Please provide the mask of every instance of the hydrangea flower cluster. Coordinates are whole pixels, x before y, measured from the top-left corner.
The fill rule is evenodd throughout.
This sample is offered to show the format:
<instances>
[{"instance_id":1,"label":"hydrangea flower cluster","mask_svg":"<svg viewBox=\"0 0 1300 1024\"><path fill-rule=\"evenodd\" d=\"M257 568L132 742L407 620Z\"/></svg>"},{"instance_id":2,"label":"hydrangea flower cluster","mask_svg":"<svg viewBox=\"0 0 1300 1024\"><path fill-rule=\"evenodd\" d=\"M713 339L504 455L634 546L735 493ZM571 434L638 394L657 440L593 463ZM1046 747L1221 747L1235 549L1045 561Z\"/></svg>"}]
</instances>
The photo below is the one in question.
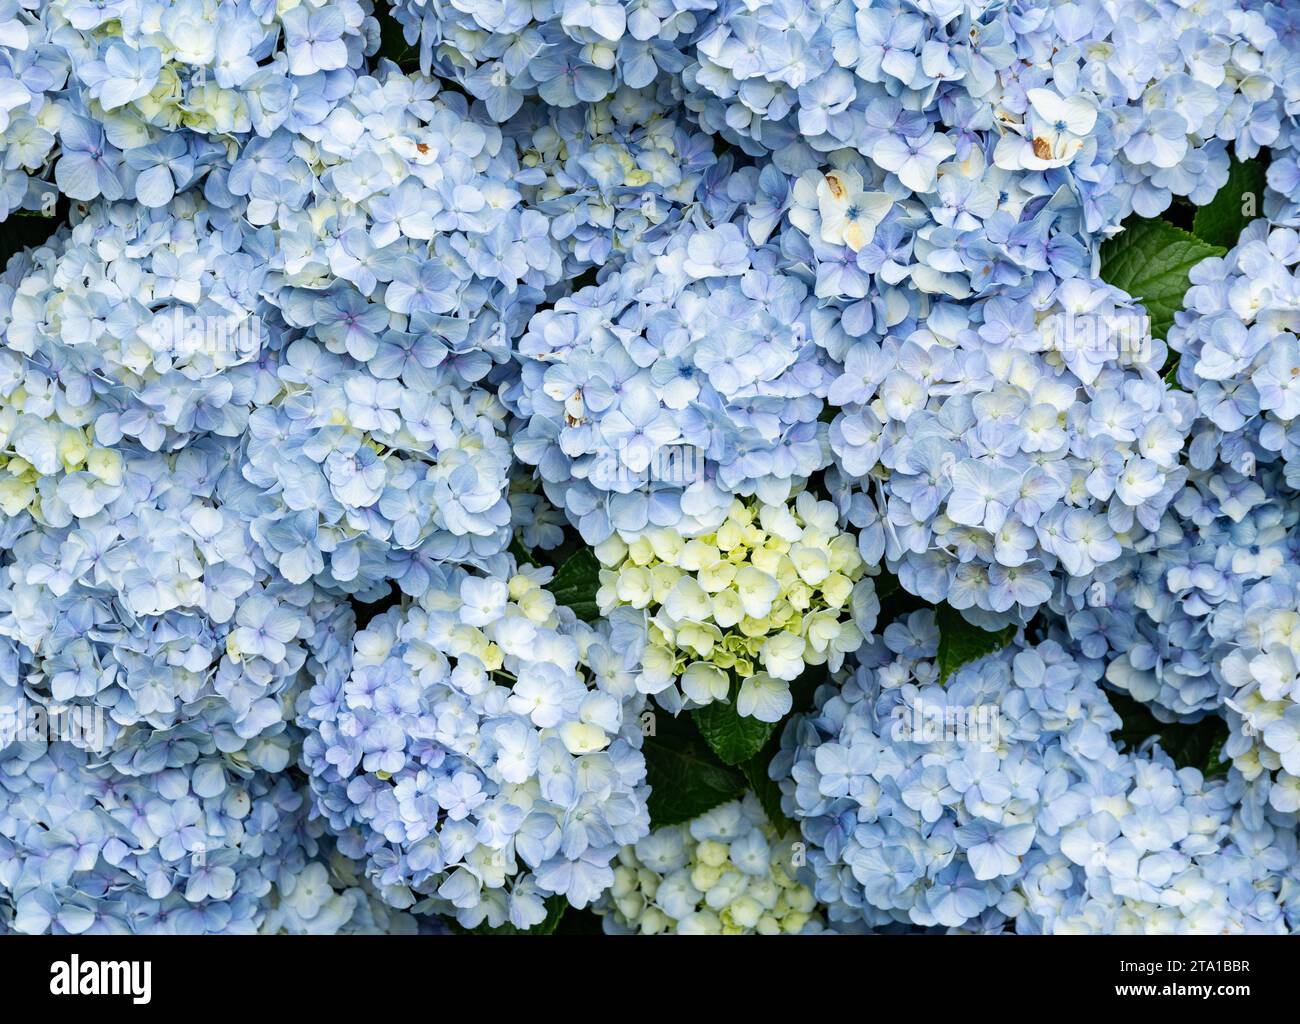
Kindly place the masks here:
<instances>
[{"instance_id":1,"label":"hydrangea flower cluster","mask_svg":"<svg viewBox=\"0 0 1300 1024\"><path fill-rule=\"evenodd\" d=\"M1300 914L1300 10L1271 0L561 0L485 4L453 0L0 0L0 219L13 239L39 240L0 272L0 931L333 932L553 927L563 908L598 908L609 931L1012 930L1291 931ZM1222 729L1211 755L1188 768L1171 742L1126 748L1131 703L1166 727ZM669 816L676 741L714 768L714 809ZM762 773L770 768L809 856L786 862ZM961 666L961 628L1000 631L966 645L989 654ZM972 708L988 734L947 734ZM1133 239L1175 238L1151 260Z\"/></svg>"},{"instance_id":2,"label":"hydrangea flower cluster","mask_svg":"<svg viewBox=\"0 0 1300 1024\"><path fill-rule=\"evenodd\" d=\"M782 270L775 246L752 249L745 233L754 222L746 212L729 219L758 184L752 174L727 185L731 201L717 201L718 217L693 219L635 249L620 271L536 314L517 346L523 362L520 380L504 392L507 403L526 422L514 437L515 452L523 462L536 466L549 499L567 512L588 543L597 544L614 533L688 524L713 528L725 516L734 494L756 494L771 503L786 501L806 479L829 463L823 400L833 372L808 323L816 302L805 281Z\"/></svg>"},{"instance_id":3,"label":"hydrangea flower cluster","mask_svg":"<svg viewBox=\"0 0 1300 1024\"><path fill-rule=\"evenodd\" d=\"M284 775L253 770L246 761L215 755L191 741L178 741L152 773L131 777L114 772L69 744L12 743L0 755L0 928L20 933L93 934L133 933L234 934L261 930L311 932L402 930L401 915L375 917L373 896L356 885L336 891L326 869L321 826L308 823L305 794Z\"/></svg>"},{"instance_id":4,"label":"hydrangea flower cluster","mask_svg":"<svg viewBox=\"0 0 1300 1024\"><path fill-rule=\"evenodd\" d=\"M743 799L725 803L683 825L659 828L619 853L614 883L600 905L606 932L616 934L796 934L824 930L810 889L795 878L798 845L791 836L782 836L767 819L752 792Z\"/></svg>"},{"instance_id":5,"label":"hydrangea flower cluster","mask_svg":"<svg viewBox=\"0 0 1300 1024\"><path fill-rule=\"evenodd\" d=\"M714 0L543 0L525 5L446 4L436 0L398 0L391 8L409 44L418 44L421 67L427 73L433 70L458 82L499 120L507 120L520 109L526 97L537 96L549 106L563 109L604 100L622 85L637 89L650 85L662 73L680 72L687 58L682 49L698 30L702 13L714 9Z\"/></svg>"},{"instance_id":6,"label":"hydrangea flower cluster","mask_svg":"<svg viewBox=\"0 0 1300 1024\"><path fill-rule=\"evenodd\" d=\"M50 40L40 19L20 0L7 0L0 7L0 124L0 220L6 219L13 211L27 207L53 214L57 193L47 182L63 109L54 98L66 86L70 68L67 50Z\"/></svg>"},{"instance_id":7,"label":"hydrangea flower cluster","mask_svg":"<svg viewBox=\"0 0 1300 1024\"><path fill-rule=\"evenodd\" d=\"M540 212L519 210L515 161L502 158L500 130L471 123L462 97L435 100L436 84L391 73L382 81L366 77L307 139L282 132L246 145L230 169L215 174L203 200L191 192L156 210L139 205L95 203L67 236L36 252L34 266L12 266L4 388L38 395L5 402L0 421L19 453L0 492L11 515L35 495L36 475L54 475L56 458L48 451L65 425L92 430L102 446L134 441L151 451L179 449L199 434L242 439L244 488L229 495L265 557L287 581L365 595L393 580L417 594L428 562L488 556L508 544L510 511L505 489L512 464L503 408L483 381L509 356L508 337L512 303L536 303L561 275L560 243L536 245L548 232ZM109 490L91 473L58 484L83 509L105 501ZM95 448L89 455L92 469L107 457Z\"/></svg>"},{"instance_id":8,"label":"hydrangea flower cluster","mask_svg":"<svg viewBox=\"0 0 1300 1024\"><path fill-rule=\"evenodd\" d=\"M682 72L688 104L704 126L754 153L773 152L788 162L841 149L856 149L917 193L944 191L935 168L948 157L980 146L1010 178L1055 191L1062 183L1078 195L1090 232L1110 232L1131 212L1155 217L1178 195L1205 203L1227 178L1229 145L1244 159L1278 139L1281 114L1275 93L1285 77L1286 47L1258 12L1245 13L1228 0L1196 6L1141 0L1114 3L989 5L956 3L844 2L806 5L777 2L720 5L696 39L695 61Z\"/></svg>"},{"instance_id":9,"label":"hydrangea flower cluster","mask_svg":"<svg viewBox=\"0 0 1300 1024\"><path fill-rule=\"evenodd\" d=\"M622 84L642 89L657 78L672 81L700 126L755 156L774 154L787 170L837 150L855 149L911 190L924 194L938 190L937 166L952 155L982 147L1011 178L1076 192L1093 232L1110 232L1132 211L1155 217L1178 195L1204 204L1227 179L1229 146L1243 159L1278 141L1286 108L1288 22L1267 9L1244 11L1230 0L1189 7L1166 0L1091 1L1066 8L1042 0L1011 6L952 2L751 0L742 4L703 0L561 0L511 9L410 0L395 7L409 43L419 43L422 65L455 78L499 120L509 119L529 95L561 108L603 100Z\"/></svg>"},{"instance_id":10,"label":"hydrangea flower cluster","mask_svg":"<svg viewBox=\"0 0 1300 1024\"><path fill-rule=\"evenodd\" d=\"M1296 666L1300 663L1300 568L1294 548L1288 566L1271 578L1262 580L1248 589L1241 603L1225 607L1210 625L1219 658L1215 667L1228 692L1224 709L1232 733L1223 751L1248 780L1263 776L1273 784L1265 786L1271 806L1287 812L1300 812L1300 682Z\"/></svg>"},{"instance_id":11,"label":"hydrangea flower cluster","mask_svg":"<svg viewBox=\"0 0 1300 1024\"><path fill-rule=\"evenodd\" d=\"M318 123L334 101L350 91L367 57L378 49L380 31L369 0L304 0L280 5L202 0L90 3L79 0L14 1L0 12L4 46L4 165L0 188L0 217L21 208L52 214L57 193L75 200L133 200L148 208L160 208L226 159L229 144Z\"/></svg>"},{"instance_id":12,"label":"hydrangea flower cluster","mask_svg":"<svg viewBox=\"0 0 1300 1024\"><path fill-rule=\"evenodd\" d=\"M134 443L147 452L175 452L201 436L239 439L259 386L258 349L272 354L282 345L283 329L259 300L258 290L265 273L244 248L237 221L190 193L157 210L130 203L94 203L72 228L61 230L45 245L12 261L3 278L3 414L8 441L39 477L58 478L65 472L59 449L63 444L73 465L86 464L113 478L101 460L115 461L99 449ZM46 518L57 515L55 501L86 516L92 514L112 497L111 485L89 472L69 468L57 484L63 494L42 497ZM6 511L13 516L21 512L20 490L6 490ZM67 430L82 432L79 443Z\"/></svg>"},{"instance_id":13,"label":"hydrangea flower cluster","mask_svg":"<svg viewBox=\"0 0 1300 1024\"><path fill-rule=\"evenodd\" d=\"M1300 232L1289 228L1271 228L1266 220L1256 220L1243 232L1238 244L1224 257L1205 259L1192 268L1185 306L1170 334L1170 345L1179 355L1178 382L1195 397L1199 421L1189 440L1188 460L1197 469L1210 469L1220 462L1251 478L1262 463L1281 461L1288 487L1300 490L1300 336Z\"/></svg>"},{"instance_id":14,"label":"hydrangea flower cluster","mask_svg":"<svg viewBox=\"0 0 1300 1024\"><path fill-rule=\"evenodd\" d=\"M357 877L355 863L334 850L329 858L310 861L295 875L282 877L275 891L275 897L259 931L268 934L299 934L322 935L349 934L413 934L430 930L430 926L408 913L397 911L383 903L365 881Z\"/></svg>"},{"instance_id":15,"label":"hydrangea flower cluster","mask_svg":"<svg viewBox=\"0 0 1300 1024\"><path fill-rule=\"evenodd\" d=\"M190 736L243 755L265 771L279 772L292 759L283 726L315 659L335 656L339 603L306 581L277 574L256 538L244 505L248 486L238 469L249 407L268 377L250 349L206 349L185 340L199 313L246 325L259 305L237 282L256 288L248 256L230 244L229 221L187 197L162 212L125 204L97 204L75 228L11 264L0 286L0 441L6 450L0 470L0 537L0 702L10 714L32 699L49 706L81 706L100 717L100 738L122 772L158 771L168 745ZM266 325L267 359L278 334Z\"/></svg>"},{"instance_id":16,"label":"hydrangea flower cluster","mask_svg":"<svg viewBox=\"0 0 1300 1024\"><path fill-rule=\"evenodd\" d=\"M1217 666L1225 651L1214 638L1219 617L1238 607L1255 584L1271 579L1296 561L1300 534L1295 531L1300 512L1293 501L1279 500L1287 492L1276 467L1265 468L1253 481L1224 465L1209 472L1195 472L1144 549L1127 552L1086 586L1063 589L1052 603L1082 656L1105 660L1106 682L1148 705L1163 720L1188 720L1223 709L1230 692Z\"/></svg>"},{"instance_id":17,"label":"hydrangea flower cluster","mask_svg":"<svg viewBox=\"0 0 1300 1024\"><path fill-rule=\"evenodd\" d=\"M325 819L345 854L366 861L366 875L392 906L452 914L463 925L531 927L545 919L547 897L560 897L582 909L612 884L614 856L649 832L638 710L642 702L625 657L543 588L545 572L529 568L487 575L440 567L420 601L386 611L357 633L349 672L342 658L302 700L300 722L309 732L302 757L311 778L314 810Z\"/></svg>"},{"instance_id":18,"label":"hydrangea flower cluster","mask_svg":"<svg viewBox=\"0 0 1300 1024\"><path fill-rule=\"evenodd\" d=\"M1068 932L1287 931L1295 925L1296 818L1261 805L1241 777L1208 782L1197 769L1177 769L1161 751L1122 751L1109 734L1121 724L1102 691L1094 667L1051 640L1032 645L1023 639L940 680L935 659L937 633L931 612L919 611L885 629L884 644L864 649L861 666L839 686L823 686L814 712L788 726L773 774L781 779L783 807L801 823L818 899L827 904L830 920L968 931Z\"/></svg>"},{"instance_id":19,"label":"hydrangea flower cluster","mask_svg":"<svg viewBox=\"0 0 1300 1024\"><path fill-rule=\"evenodd\" d=\"M643 242L669 234L696 202L712 213L723 207L734 164L732 156L715 154L712 137L697 130L679 110L667 86L636 89L624 84L602 101L567 108L529 104L501 127L518 145L521 171L518 181L529 205L550 220L550 237L562 243L569 271L592 266L618 265Z\"/></svg>"},{"instance_id":20,"label":"hydrangea flower cluster","mask_svg":"<svg viewBox=\"0 0 1300 1024\"><path fill-rule=\"evenodd\" d=\"M1300 110L1300 76L1293 65L1285 64L1279 77L1278 103L1281 113L1278 136L1270 145L1270 159L1266 179L1268 185L1263 211L1272 223L1300 229L1300 135L1294 117ZM1293 54L1300 39L1300 14L1292 7L1270 0L1247 0L1246 6L1262 13L1268 26L1276 35L1285 52Z\"/></svg>"},{"instance_id":21,"label":"hydrangea flower cluster","mask_svg":"<svg viewBox=\"0 0 1300 1024\"><path fill-rule=\"evenodd\" d=\"M317 124L296 137L283 133L250 143L207 195L259 226L256 245L268 245L276 289L270 296L288 325L301 330L276 371L278 390L250 417L247 478L261 490L253 529L287 579L315 579L350 592L369 594L392 579L413 596L426 587L428 566L442 559L478 560L504 550L511 534L507 488L512 462L503 409L490 382L510 356L510 339L562 274L567 252L541 212L524 203L520 187L545 181L542 168L523 169L516 144L471 112L463 97L418 76L403 76L390 66L376 78L366 77Z\"/></svg>"},{"instance_id":22,"label":"hydrangea flower cluster","mask_svg":"<svg viewBox=\"0 0 1300 1024\"><path fill-rule=\"evenodd\" d=\"M838 529L835 506L804 491L791 506L734 500L725 520L713 532L687 537L671 529L649 530L626 544L617 534L595 548L602 565L597 601L603 614L624 623L642 617L647 639L638 652L641 669L637 685L671 711L734 699L738 714L774 724L792 709L790 685L810 664L839 669L846 654L859 648L874 627L879 604L852 537Z\"/></svg>"},{"instance_id":23,"label":"hydrangea flower cluster","mask_svg":"<svg viewBox=\"0 0 1300 1024\"><path fill-rule=\"evenodd\" d=\"M1300 739L1291 634L1297 607L1295 566L1300 562L1295 431L1300 408L1286 398L1300 380L1296 333L1300 328L1300 292L1294 267L1299 260L1296 231L1256 220L1226 257L1206 259L1192 269L1185 311L1178 313L1168 340L1178 356L1177 380L1197 404L1186 450L1191 476L1156 532L1105 571L1088 587L1067 588L1057 599L1066 627L1088 657L1107 659L1106 679L1169 718L1224 714L1232 732L1224 751L1248 779L1277 779L1278 786L1263 785L1276 809L1300 810L1300 764L1294 751Z\"/></svg>"},{"instance_id":24,"label":"hydrangea flower cluster","mask_svg":"<svg viewBox=\"0 0 1300 1024\"><path fill-rule=\"evenodd\" d=\"M180 475L151 503L128 510L129 496L103 513L58 529L27 531L17 538L0 574L0 714L17 723L35 702L52 713L67 711L94 726L84 743L87 749L110 755L117 770L130 775L157 771L176 743L197 743L241 756L260 769L278 773L292 761L291 738L284 732L298 691L308 683L320 660L337 657L349 612L310 586L294 586L258 567L240 547L238 557L220 558L218 544L223 537L247 540L245 531L224 521L222 513L183 489ZM160 568L170 565L176 577L147 580L147 571L129 564L136 558ZM163 472L164 459L130 464L133 470ZM168 525L179 516L193 516L192 524L177 533Z\"/></svg>"},{"instance_id":25,"label":"hydrangea flower cluster","mask_svg":"<svg viewBox=\"0 0 1300 1024\"><path fill-rule=\"evenodd\" d=\"M863 557L870 563L884 557L908 590L931 601L948 600L954 607L1027 618L1050 598L1056 579L1085 580L1154 530L1188 475L1179 458L1193 415L1190 396L1169 388L1158 373L1165 353L1122 292L1101 282L1076 278L1060 284L1046 275L1027 289L1014 289L971 305L939 304L908 334L853 345L830 395L844 404L831 426L830 442L838 457L837 499L848 521L859 528Z\"/></svg>"}]
</instances>

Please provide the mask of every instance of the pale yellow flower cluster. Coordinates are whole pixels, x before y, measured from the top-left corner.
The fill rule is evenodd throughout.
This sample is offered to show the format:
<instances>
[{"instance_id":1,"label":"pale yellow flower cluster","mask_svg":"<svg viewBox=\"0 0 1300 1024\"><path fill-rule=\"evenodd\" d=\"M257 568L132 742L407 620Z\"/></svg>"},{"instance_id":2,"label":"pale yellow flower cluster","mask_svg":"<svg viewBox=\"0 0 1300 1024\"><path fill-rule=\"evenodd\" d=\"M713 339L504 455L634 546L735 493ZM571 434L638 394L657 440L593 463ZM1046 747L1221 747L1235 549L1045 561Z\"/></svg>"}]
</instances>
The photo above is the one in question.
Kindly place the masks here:
<instances>
[{"instance_id":1,"label":"pale yellow flower cluster","mask_svg":"<svg viewBox=\"0 0 1300 1024\"><path fill-rule=\"evenodd\" d=\"M642 661L642 690L660 693L679 682L684 696L698 706L730 698L733 681L738 684L737 711L764 721L776 722L790 709L789 683L809 665L828 664L834 669L865 640L853 608L875 599L853 536L840 530L834 505L803 492L792 505L771 505L755 499L733 501L726 520L712 533L687 539L674 529L651 529L627 542L616 534L595 549L602 566L597 601L603 616L623 605L645 612L648 638Z\"/></svg>"},{"instance_id":2,"label":"pale yellow flower cluster","mask_svg":"<svg viewBox=\"0 0 1300 1024\"><path fill-rule=\"evenodd\" d=\"M69 426L52 418L44 418L26 409L26 393L19 387L6 399L0 399L0 513L12 518L29 509L39 515L40 478L58 476L67 480L59 487L59 497L77 514L92 514L116 493L123 481L124 465L121 454L115 450L97 446L92 439L90 427Z\"/></svg>"},{"instance_id":3,"label":"pale yellow flower cluster","mask_svg":"<svg viewBox=\"0 0 1300 1024\"><path fill-rule=\"evenodd\" d=\"M640 842L619 851L613 887L597 909L608 916L607 931L618 933L662 934L793 934L822 931L825 927L811 890L795 877L800 846L796 835L784 837L768 822L752 793L743 800L723 804L685 825L658 828Z\"/></svg>"}]
</instances>

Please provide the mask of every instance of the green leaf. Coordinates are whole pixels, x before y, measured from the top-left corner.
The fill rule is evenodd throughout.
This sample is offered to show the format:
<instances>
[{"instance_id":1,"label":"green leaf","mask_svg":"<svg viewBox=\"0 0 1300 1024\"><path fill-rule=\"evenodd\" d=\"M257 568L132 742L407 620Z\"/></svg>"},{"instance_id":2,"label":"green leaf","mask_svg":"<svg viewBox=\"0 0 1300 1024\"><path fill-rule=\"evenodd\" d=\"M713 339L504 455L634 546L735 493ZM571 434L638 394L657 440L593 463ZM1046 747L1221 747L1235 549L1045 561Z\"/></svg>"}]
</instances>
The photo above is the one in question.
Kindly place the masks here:
<instances>
[{"instance_id":1,"label":"green leaf","mask_svg":"<svg viewBox=\"0 0 1300 1024\"><path fill-rule=\"evenodd\" d=\"M968 622L958 611L944 603L936 606L936 621L939 629L938 662L940 682L944 681L955 671L963 665L1008 646L1015 634L1017 628L1013 625L994 632L987 631Z\"/></svg>"},{"instance_id":2,"label":"green leaf","mask_svg":"<svg viewBox=\"0 0 1300 1024\"><path fill-rule=\"evenodd\" d=\"M535 565L536 561L531 554L524 546L519 536L513 537L508 551L513 555L518 566L522 567L526 565Z\"/></svg>"},{"instance_id":3,"label":"green leaf","mask_svg":"<svg viewBox=\"0 0 1300 1024\"><path fill-rule=\"evenodd\" d=\"M886 626L921 608L930 608L929 604L902 588L896 576L884 569L873 579L877 597L881 607L877 622L877 631L881 631Z\"/></svg>"},{"instance_id":4,"label":"green leaf","mask_svg":"<svg viewBox=\"0 0 1300 1024\"><path fill-rule=\"evenodd\" d=\"M882 605L901 590L901 586L896 576L882 568L878 575L872 577L874 589L878 600Z\"/></svg>"},{"instance_id":5,"label":"green leaf","mask_svg":"<svg viewBox=\"0 0 1300 1024\"><path fill-rule=\"evenodd\" d=\"M392 15L389 4L380 4L376 13L380 28L380 47L376 57L389 59L405 71L414 71L419 69L419 52L406 43L403 28Z\"/></svg>"},{"instance_id":6,"label":"green leaf","mask_svg":"<svg viewBox=\"0 0 1300 1024\"><path fill-rule=\"evenodd\" d=\"M713 751L727 765L737 765L751 758L761 750L775 731L777 723L765 723L753 718L739 715L736 709L737 686L733 685L731 699L727 704L717 701L695 710L691 714L700 733Z\"/></svg>"},{"instance_id":7,"label":"green leaf","mask_svg":"<svg viewBox=\"0 0 1300 1024\"><path fill-rule=\"evenodd\" d=\"M1226 727L1221 733L1213 738L1205 755L1201 760L1201 769L1206 778L1226 777L1228 770L1232 763L1230 759L1222 758L1222 749L1228 737Z\"/></svg>"},{"instance_id":8,"label":"green leaf","mask_svg":"<svg viewBox=\"0 0 1300 1024\"><path fill-rule=\"evenodd\" d=\"M779 750L779 737L774 736L772 741L759 753L739 766L769 820L779 831L784 832L796 827L785 815L781 806L781 792L778 783L769 777L769 767L772 759Z\"/></svg>"},{"instance_id":9,"label":"green leaf","mask_svg":"<svg viewBox=\"0 0 1300 1024\"><path fill-rule=\"evenodd\" d=\"M1155 719L1148 707L1125 694L1108 691L1107 695L1112 707L1121 718L1122 725L1115 738L1134 751L1151 736L1157 737L1161 747L1179 768L1195 767L1210 778L1226 774L1229 765L1218 758L1228 734L1227 723L1221 717L1211 716L1194 723L1163 723Z\"/></svg>"},{"instance_id":10,"label":"green leaf","mask_svg":"<svg viewBox=\"0 0 1300 1024\"><path fill-rule=\"evenodd\" d=\"M554 595L558 603L565 605L572 609L579 618L594 623L599 617L599 610L595 600L599 584L599 562L589 548L581 548L569 557L558 569L548 588Z\"/></svg>"},{"instance_id":11,"label":"green leaf","mask_svg":"<svg viewBox=\"0 0 1300 1024\"><path fill-rule=\"evenodd\" d=\"M737 769L722 764L686 719L670 720L654 735L646 737L643 749L651 792L648 803L652 826L656 827L686 822L721 804L741 797L746 789L746 777ZM668 716L658 715L661 722Z\"/></svg>"},{"instance_id":12,"label":"green leaf","mask_svg":"<svg viewBox=\"0 0 1300 1024\"><path fill-rule=\"evenodd\" d=\"M1173 225L1161 220L1131 219L1123 232L1103 245L1101 256L1101 278L1126 291L1144 307L1150 319L1153 336L1164 339L1177 311L1182 310L1190 269L1205 258L1222 255L1227 249L1218 245L1212 245Z\"/></svg>"},{"instance_id":13,"label":"green leaf","mask_svg":"<svg viewBox=\"0 0 1300 1024\"><path fill-rule=\"evenodd\" d=\"M794 827L784 813L781 806L781 793L779 785L768 776L768 759L756 758L742 764L741 768L751 788L754 792L768 819L782 833Z\"/></svg>"},{"instance_id":14,"label":"green leaf","mask_svg":"<svg viewBox=\"0 0 1300 1024\"><path fill-rule=\"evenodd\" d=\"M1265 186L1266 171L1263 161L1257 158L1242 163L1234 156L1231 160L1228 180L1208 204L1197 209L1193 223L1193 233L1202 240L1212 245L1230 248L1236 245L1242 230L1259 215ZM1250 215L1243 214L1243 207L1252 211Z\"/></svg>"}]
</instances>

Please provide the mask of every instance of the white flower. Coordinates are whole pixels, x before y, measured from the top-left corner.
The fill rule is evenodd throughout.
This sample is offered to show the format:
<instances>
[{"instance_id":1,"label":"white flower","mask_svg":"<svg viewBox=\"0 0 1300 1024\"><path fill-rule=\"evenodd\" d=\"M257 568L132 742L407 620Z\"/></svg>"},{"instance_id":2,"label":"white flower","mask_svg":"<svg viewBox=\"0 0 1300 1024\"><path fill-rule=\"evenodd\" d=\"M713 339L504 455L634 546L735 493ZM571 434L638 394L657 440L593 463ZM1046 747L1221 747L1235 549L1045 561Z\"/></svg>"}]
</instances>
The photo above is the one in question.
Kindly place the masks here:
<instances>
[{"instance_id":1,"label":"white flower","mask_svg":"<svg viewBox=\"0 0 1300 1024\"><path fill-rule=\"evenodd\" d=\"M700 622L707 621L712 611L712 603L708 594L692 576L682 576L676 582L666 596L664 602L664 607L670 617L677 622Z\"/></svg>"},{"instance_id":2,"label":"white flower","mask_svg":"<svg viewBox=\"0 0 1300 1024\"><path fill-rule=\"evenodd\" d=\"M862 180L858 172L851 170L833 170L826 173L817 187L818 206L821 219L821 238L829 244L843 244L856 251L871 242L876 228L893 206L893 199L884 192L862 190Z\"/></svg>"},{"instance_id":3,"label":"white flower","mask_svg":"<svg viewBox=\"0 0 1300 1024\"><path fill-rule=\"evenodd\" d=\"M743 681L737 699L737 712L742 716L752 717L760 721L773 723L778 722L792 709L792 696L787 683L766 673L758 673ZM802 670L802 660L798 666Z\"/></svg>"},{"instance_id":4,"label":"white flower","mask_svg":"<svg viewBox=\"0 0 1300 1024\"><path fill-rule=\"evenodd\" d=\"M718 667L706 662L695 662L688 666L681 678L681 685L686 697L698 704L703 705L726 699L729 692L729 681L725 672Z\"/></svg>"},{"instance_id":5,"label":"white flower","mask_svg":"<svg viewBox=\"0 0 1300 1024\"><path fill-rule=\"evenodd\" d=\"M769 614L773 602L780 593L780 585L775 578L752 566L743 566L736 574L736 588L746 615L756 619L762 619Z\"/></svg>"},{"instance_id":6,"label":"white flower","mask_svg":"<svg viewBox=\"0 0 1300 1024\"><path fill-rule=\"evenodd\" d=\"M802 672L805 666L803 655L807 645L805 639L786 630L768 638L764 643L762 650L762 661L767 672L778 679L793 680Z\"/></svg>"},{"instance_id":7,"label":"white flower","mask_svg":"<svg viewBox=\"0 0 1300 1024\"><path fill-rule=\"evenodd\" d=\"M609 737L601 727L588 723L570 721L564 723L560 730L560 737L566 748L571 754L578 755L587 754L603 749L609 742Z\"/></svg>"},{"instance_id":8,"label":"white flower","mask_svg":"<svg viewBox=\"0 0 1300 1024\"><path fill-rule=\"evenodd\" d=\"M657 644L651 644L646 647L641 660L641 672L638 678L638 688L642 693L657 694L672 686L675 681L675 666L673 654L668 648Z\"/></svg>"},{"instance_id":9,"label":"white flower","mask_svg":"<svg viewBox=\"0 0 1300 1024\"><path fill-rule=\"evenodd\" d=\"M995 151L995 164L1002 169L1044 170L1069 164L1082 149L1085 138L1092 130L1096 122L1097 110L1095 103L1079 94L1065 99L1051 89L1037 88L1026 92L1031 106L1025 125L1012 127L1027 134L1007 134L1000 139Z\"/></svg>"}]
</instances>

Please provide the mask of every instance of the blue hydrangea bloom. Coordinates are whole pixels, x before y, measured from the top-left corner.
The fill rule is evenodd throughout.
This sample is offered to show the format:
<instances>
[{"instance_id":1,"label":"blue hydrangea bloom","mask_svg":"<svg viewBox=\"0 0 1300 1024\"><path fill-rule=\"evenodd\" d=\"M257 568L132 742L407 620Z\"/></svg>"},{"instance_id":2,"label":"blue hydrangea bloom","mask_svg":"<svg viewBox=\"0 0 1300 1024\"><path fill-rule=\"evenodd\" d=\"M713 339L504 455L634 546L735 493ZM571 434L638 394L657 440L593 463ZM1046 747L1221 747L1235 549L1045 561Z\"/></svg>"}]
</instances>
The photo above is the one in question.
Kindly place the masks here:
<instances>
[{"instance_id":1,"label":"blue hydrangea bloom","mask_svg":"<svg viewBox=\"0 0 1300 1024\"><path fill-rule=\"evenodd\" d=\"M596 900L615 880L611 862L622 846L638 841L649 829L639 713L642 704L627 657L540 587L546 574L497 560L494 574L439 567L421 599L385 612L357 633L350 661L340 657L299 703L299 722L309 730L301 761L311 779L313 813L324 819L345 854L365 862L367 876L392 906L452 915L463 925L531 927L546 918L546 899L559 896L580 909Z\"/></svg>"},{"instance_id":2,"label":"blue hydrangea bloom","mask_svg":"<svg viewBox=\"0 0 1300 1024\"><path fill-rule=\"evenodd\" d=\"M865 648L860 669L837 686L822 686L813 712L788 725L772 773L781 782L783 808L801 824L817 898L827 905L830 919L888 930L899 925L952 931L1089 932L1285 932L1294 927L1295 817L1259 804L1258 793L1235 773L1227 780L1207 781L1197 769L1177 769L1159 749L1130 752L1118 747L1110 734L1120 725L1090 665L1051 639L1034 645L1020 638L1008 649L963 666L944 682L937 677L935 620L927 610L886 628L883 645Z\"/></svg>"},{"instance_id":3,"label":"blue hydrangea bloom","mask_svg":"<svg viewBox=\"0 0 1300 1024\"><path fill-rule=\"evenodd\" d=\"M0 757L0 789L5 801L0 821L0 932L31 934L245 934L260 931L312 933L415 930L416 922L384 908L332 853L319 825L307 821L308 801L287 775L259 772L181 741L157 770L135 777L121 775L69 745L20 742L8 745Z\"/></svg>"}]
</instances>

